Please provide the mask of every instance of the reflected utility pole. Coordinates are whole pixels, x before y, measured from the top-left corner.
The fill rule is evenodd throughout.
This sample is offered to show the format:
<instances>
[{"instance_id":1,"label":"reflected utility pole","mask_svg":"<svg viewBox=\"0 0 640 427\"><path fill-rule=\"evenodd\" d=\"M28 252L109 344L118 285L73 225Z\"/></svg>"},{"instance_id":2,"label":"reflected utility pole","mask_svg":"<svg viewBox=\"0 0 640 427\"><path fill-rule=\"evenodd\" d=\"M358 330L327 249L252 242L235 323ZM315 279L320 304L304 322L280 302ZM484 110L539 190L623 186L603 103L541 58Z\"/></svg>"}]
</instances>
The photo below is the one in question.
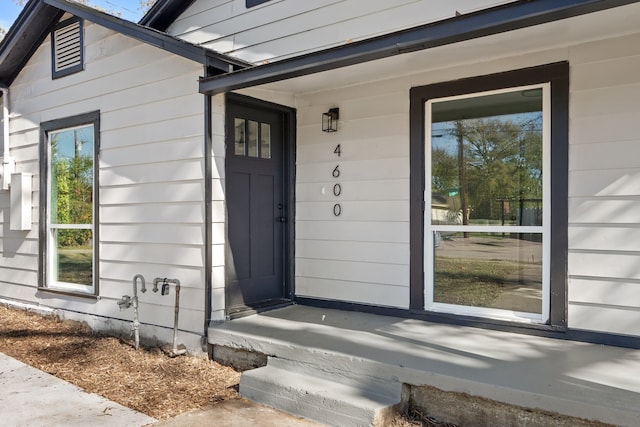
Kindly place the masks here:
<instances>
[{"instance_id":1,"label":"reflected utility pole","mask_svg":"<svg viewBox=\"0 0 640 427\"><path fill-rule=\"evenodd\" d=\"M467 201L467 187L466 172L464 150L464 128L463 121L458 118L455 122L455 130L458 146L459 179L460 181L460 196L462 215L462 219L463 225L469 225L469 213ZM468 238L470 233L464 232L462 237Z\"/></svg>"}]
</instances>

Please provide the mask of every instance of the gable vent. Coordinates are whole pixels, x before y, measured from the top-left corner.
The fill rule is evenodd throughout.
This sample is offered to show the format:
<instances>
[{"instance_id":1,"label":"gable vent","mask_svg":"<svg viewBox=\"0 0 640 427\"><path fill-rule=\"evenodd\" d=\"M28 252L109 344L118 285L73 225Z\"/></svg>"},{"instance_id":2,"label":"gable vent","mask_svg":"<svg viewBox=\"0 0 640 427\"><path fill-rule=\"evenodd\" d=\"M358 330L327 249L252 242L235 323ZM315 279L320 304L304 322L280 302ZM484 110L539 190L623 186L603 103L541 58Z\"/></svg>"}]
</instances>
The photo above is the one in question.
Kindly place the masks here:
<instances>
[{"instance_id":1,"label":"gable vent","mask_svg":"<svg viewBox=\"0 0 640 427\"><path fill-rule=\"evenodd\" d=\"M83 65L82 44L82 26L80 20L74 20L61 26L53 31L53 68L54 76L64 75L81 70Z\"/></svg>"}]
</instances>

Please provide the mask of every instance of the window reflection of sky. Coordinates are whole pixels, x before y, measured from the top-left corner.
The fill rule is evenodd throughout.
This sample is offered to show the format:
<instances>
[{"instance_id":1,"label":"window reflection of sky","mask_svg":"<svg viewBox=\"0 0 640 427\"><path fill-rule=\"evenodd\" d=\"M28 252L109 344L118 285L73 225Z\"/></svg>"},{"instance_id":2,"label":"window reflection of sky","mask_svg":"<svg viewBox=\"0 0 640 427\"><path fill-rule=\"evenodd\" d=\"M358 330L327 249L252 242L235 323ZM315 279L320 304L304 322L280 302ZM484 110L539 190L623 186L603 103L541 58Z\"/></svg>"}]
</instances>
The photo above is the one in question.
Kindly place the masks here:
<instances>
[{"instance_id":1,"label":"window reflection of sky","mask_svg":"<svg viewBox=\"0 0 640 427\"><path fill-rule=\"evenodd\" d=\"M93 157L93 126L81 127L83 128L70 129L58 132L51 133L51 140L55 145L54 156L60 159L62 158L73 159L76 154L76 140L77 142L77 155L84 157Z\"/></svg>"},{"instance_id":2,"label":"window reflection of sky","mask_svg":"<svg viewBox=\"0 0 640 427\"><path fill-rule=\"evenodd\" d=\"M456 121L447 121L443 122L432 123L431 134L431 142L432 150L439 149L445 150L448 154L453 155L457 153L458 149L458 143L456 125ZM510 121L520 125L524 132L531 132L532 130L540 134L542 133L542 116L541 112L532 112L526 113L509 114L482 118L482 120L498 120L502 122L506 122ZM478 119L460 119L464 121L469 120L480 120ZM533 123L535 127L530 127Z\"/></svg>"}]
</instances>

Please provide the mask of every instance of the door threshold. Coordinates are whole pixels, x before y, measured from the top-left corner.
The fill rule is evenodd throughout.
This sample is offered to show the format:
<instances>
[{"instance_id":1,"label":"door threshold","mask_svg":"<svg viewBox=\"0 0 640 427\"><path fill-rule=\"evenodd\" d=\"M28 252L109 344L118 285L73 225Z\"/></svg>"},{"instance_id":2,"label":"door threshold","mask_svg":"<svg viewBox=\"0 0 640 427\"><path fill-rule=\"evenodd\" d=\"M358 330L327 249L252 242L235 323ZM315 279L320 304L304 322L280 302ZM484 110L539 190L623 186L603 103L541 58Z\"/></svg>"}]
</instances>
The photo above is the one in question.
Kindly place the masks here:
<instances>
[{"instance_id":1,"label":"door threshold","mask_svg":"<svg viewBox=\"0 0 640 427\"><path fill-rule=\"evenodd\" d=\"M257 303L250 306L239 306L231 308L227 311L227 318L230 320L245 317L252 315L293 305L293 301L288 299L274 299Z\"/></svg>"}]
</instances>

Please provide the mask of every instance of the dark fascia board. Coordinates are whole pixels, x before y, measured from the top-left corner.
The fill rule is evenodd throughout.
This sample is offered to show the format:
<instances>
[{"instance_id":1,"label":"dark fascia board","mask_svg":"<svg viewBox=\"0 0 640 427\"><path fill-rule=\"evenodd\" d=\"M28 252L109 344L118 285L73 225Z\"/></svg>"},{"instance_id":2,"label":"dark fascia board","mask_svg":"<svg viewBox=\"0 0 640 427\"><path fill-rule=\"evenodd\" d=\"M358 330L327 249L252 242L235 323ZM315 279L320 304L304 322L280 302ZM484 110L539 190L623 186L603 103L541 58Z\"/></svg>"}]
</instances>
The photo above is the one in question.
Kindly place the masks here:
<instances>
[{"instance_id":1,"label":"dark fascia board","mask_svg":"<svg viewBox=\"0 0 640 427\"><path fill-rule=\"evenodd\" d=\"M578 16L638 2L639 0L521 0L480 11L353 43L263 65L256 66L227 74L201 79L199 92L211 95L288 79L357 64L401 54L455 43Z\"/></svg>"},{"instance_id":2,"label":"dark fascia board","mask_svg":"<svg viewBox=\"0 0 640 427\"><path fill-rule=\"evenodd\" d=\"M195 0L157 0L142 18L138 23L164 32Z\"/></svg>"},{"instance_id":3,"label":"dark fascia board","mask_svg":"<svg viewBox=\"0 0 640 427\"><path fill-rule=\"evenodd\" d=\"M65 12L70 13L81 18L172 53L217 69L220 72L228 72L253 65L252 64L179 39L157 30L142 26L77 3L65 0L30 0L24 7L22 11L0 44L0 85L9 87L20 71L46 38Z\"/></svg>"},{"instance_id":4,"label":"dark fascia board","mask_svg":"<svg viewBox=\"0 0 640 427\"><path fill-rule=\"evenodd\" d=\"M23 67L31 57L35 51L48 35L55 24L64 13L60 10L43 3L39 0L31 0L25 6L0 43L0 85L7 87L11 84Z\"/></svg>"},{"instance_id":5,"label":"dark fascia board","mask_svg":"<svg viewBox=\"0 0 640 427\"><path fill-rule=\"evenodd\" d=\"M43 2L104 27L175 54L208 66L212 66L223 72L229 72L237 68L248 67L249 63L216 52L201 46L195 45L157 30L134 23L99 11L93 8L67 0L42 0Z\"/></svg>"}]
</instances>

